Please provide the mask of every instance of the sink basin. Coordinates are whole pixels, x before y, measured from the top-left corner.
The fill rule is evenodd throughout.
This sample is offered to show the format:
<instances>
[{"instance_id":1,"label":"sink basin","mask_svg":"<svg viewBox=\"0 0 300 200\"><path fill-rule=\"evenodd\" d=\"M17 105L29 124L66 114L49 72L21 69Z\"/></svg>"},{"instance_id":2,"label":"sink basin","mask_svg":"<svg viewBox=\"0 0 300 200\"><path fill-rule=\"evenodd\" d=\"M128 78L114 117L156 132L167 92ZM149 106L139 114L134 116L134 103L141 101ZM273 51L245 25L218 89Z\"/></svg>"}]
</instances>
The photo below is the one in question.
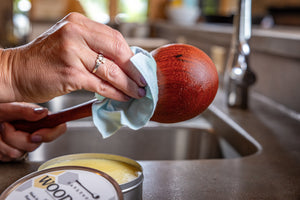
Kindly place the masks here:
<instances>
[{"instance_id":1,"label":"sink basin","mask_svg":"<svg viewBox=\"0 0 300 200\"><path fill-rule=\"evenodd\" d=\"M225 116L212 105L210 108L199 116L191 120L174 124L162 124L151 122L145 127L139 130L135 131L125 127L121 129L115 134L107 139L103 139L99 132L94 126L91 117L74 121L68 123L68 131L58 139L52 142L43 144L36 150L28 155L31 161L45 161L55 157L67 154L80 153L110 153L128 157L137 160L168 160L213 159L221 159L236 158L254 154L260 150L260 145L242 129L236 124ZM93 94L85 91L81 91L58 97L43 105L47 107L54 112L83 102L93 98Z\"/></svg>"}]
</instances>

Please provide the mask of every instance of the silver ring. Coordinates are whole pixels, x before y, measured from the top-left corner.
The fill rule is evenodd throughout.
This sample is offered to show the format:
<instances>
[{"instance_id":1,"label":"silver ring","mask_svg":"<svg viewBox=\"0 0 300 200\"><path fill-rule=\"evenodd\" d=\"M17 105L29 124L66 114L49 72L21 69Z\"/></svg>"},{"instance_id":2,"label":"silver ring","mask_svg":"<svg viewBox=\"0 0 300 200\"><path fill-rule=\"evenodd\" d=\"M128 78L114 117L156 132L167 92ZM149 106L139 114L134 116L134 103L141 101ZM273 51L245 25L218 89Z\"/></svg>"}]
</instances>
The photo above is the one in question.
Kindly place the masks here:
<instances>
[{"instance_id":1,"label":"silver ring","mask_svg":"<svg viewBox=\"0 0 300 200\"><path fill-rule=\"evenodd\" d=\"M100 65L105 63L104 56L102 54L98 54L96 61L95 67L94 68L92 72L93 73L95 73L99 67Z\"/></svg>"}]
</instances>

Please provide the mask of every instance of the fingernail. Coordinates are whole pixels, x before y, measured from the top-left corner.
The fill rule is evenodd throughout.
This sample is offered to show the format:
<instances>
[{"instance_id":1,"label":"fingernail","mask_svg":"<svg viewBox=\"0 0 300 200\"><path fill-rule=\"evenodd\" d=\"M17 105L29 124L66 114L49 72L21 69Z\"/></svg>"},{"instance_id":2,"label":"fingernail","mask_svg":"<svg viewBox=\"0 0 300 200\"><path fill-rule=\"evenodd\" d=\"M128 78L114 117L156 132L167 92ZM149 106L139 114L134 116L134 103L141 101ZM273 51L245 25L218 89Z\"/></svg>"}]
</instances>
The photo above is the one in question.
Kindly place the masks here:
<instances>
[{"instance_id":1,"label":"fingernail","mask_svg":"<svg viewBox=\"0 0 300 200\"><path fill-rule=\"evenodd\" d=\"M38 135L32 135L30 139L31 141L31 142L35 143L39 143L42 142L42 136Z\"/></svg>"},{"instance_id":2,"label":"fingernail","mask_svg":"<svg viewBox=\"0 0 300 200\"><path fill-rule=\"evenodd\" d=\"M143 85L146 86L147 84L147 83L144 77L142 75L140 79L140 80Z\"/></svg>"},{"instance_id":3,"label":"fingernail","mask_svg":"<svg viewBox=\"0 0 300 200\"><path fill-rule=\"evenodd\" d=\"M40 107L38 108L34 108L34 112L37 114L41 114L45 112L47 109L45 108Z\"/></svg>"},{"instance_id":4,"label":"fingernail","mask_svg":"<svg viewBox=\"0 0 300 200\"><path fill-rule=\"evenodd\" d=\"M139 87L138 92L139 97L144 97L146 94L146 90L144 88L140 88Z\"/></svg>"}]
</instances>

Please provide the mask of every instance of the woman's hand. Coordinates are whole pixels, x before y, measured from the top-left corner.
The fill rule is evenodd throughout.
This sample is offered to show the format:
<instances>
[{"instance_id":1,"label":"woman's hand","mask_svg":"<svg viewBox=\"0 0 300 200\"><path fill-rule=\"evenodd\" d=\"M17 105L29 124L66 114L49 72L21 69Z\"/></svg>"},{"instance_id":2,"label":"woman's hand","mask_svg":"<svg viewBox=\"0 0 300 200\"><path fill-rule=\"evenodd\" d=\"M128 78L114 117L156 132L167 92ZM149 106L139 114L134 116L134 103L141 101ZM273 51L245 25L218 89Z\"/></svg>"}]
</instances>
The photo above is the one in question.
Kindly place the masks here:
<instances>
[{"instance_id":1,"label":"woman's hand","mask_svg":"<svg viewBox=\"0 0 300 200\"><path fill-rule=\"evenodd\" d=\"M31 134L24 132L15 130L15 128L8 122L10 121L23 119L24 120L32 121L36 121L43 118L48 115L48 111L46 108L38 107L37 105L25 103L0 103L0 161L6 162L16 160L21 157L28 152L34 151L35 149L39 147L42 142L48 142L52 141L61 135L66 131L66 125L62 124L56 127L49 129L41 129Z\"/></svg>"},{"instance_id":2,"label":"woman's hand","mask_svg":"<svg viewBox=\"0 0 300 200\"><path fill-rule=\"evenodd\" d=\"M105 25L93 21L78 13L71 13L33 41L27 45L12 49L8 49L0 51L0 62L6 62L2 66L0 77L0 101L15 101L38 102L44 102L56 97L76 90L83 89L98 93L103 96L121 101L126 101L131 98L142 98L145 94L145 80L129 61L133 54L122 35L117 31ZM92 72L95 66L97 57L100 53L104 56L105 62L101 64L95 73Z\"/></svg>"}]
</instances>

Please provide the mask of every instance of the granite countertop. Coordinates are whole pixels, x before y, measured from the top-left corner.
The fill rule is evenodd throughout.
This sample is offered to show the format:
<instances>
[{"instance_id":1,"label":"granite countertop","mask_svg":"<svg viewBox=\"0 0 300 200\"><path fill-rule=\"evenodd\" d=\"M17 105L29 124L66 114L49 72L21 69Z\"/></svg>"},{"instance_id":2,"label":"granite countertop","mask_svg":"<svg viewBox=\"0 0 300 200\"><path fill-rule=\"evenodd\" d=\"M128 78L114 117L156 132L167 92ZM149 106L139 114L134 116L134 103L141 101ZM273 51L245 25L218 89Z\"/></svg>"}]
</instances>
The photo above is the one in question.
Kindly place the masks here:
<instances>
[{"instance_id":1,"label":"granite countertop","mask_svg":"<svg viewBox=\"0 0 300 200\"><path fill-rule=\"evenodd\" d=\"M142 161L140 162L144 169L145 178L143 188L143 199L147 200L154 199L227 199L299 199L300 195L300 126L299 119L292 117L275 106L266 102L258 95L252 95L250 102L250 107L248 111L227 108L223 100L222 93L219 93L213 104L214 109L217 109L225 114L237 123L262 145L262 150L253 155L240 158L228 159L190 160L168 161ZM35 171L41 163L28 161L20 163L0 163L0 191L2 191L16 180L29 173Z\"/></svg>"}]
</instances>

